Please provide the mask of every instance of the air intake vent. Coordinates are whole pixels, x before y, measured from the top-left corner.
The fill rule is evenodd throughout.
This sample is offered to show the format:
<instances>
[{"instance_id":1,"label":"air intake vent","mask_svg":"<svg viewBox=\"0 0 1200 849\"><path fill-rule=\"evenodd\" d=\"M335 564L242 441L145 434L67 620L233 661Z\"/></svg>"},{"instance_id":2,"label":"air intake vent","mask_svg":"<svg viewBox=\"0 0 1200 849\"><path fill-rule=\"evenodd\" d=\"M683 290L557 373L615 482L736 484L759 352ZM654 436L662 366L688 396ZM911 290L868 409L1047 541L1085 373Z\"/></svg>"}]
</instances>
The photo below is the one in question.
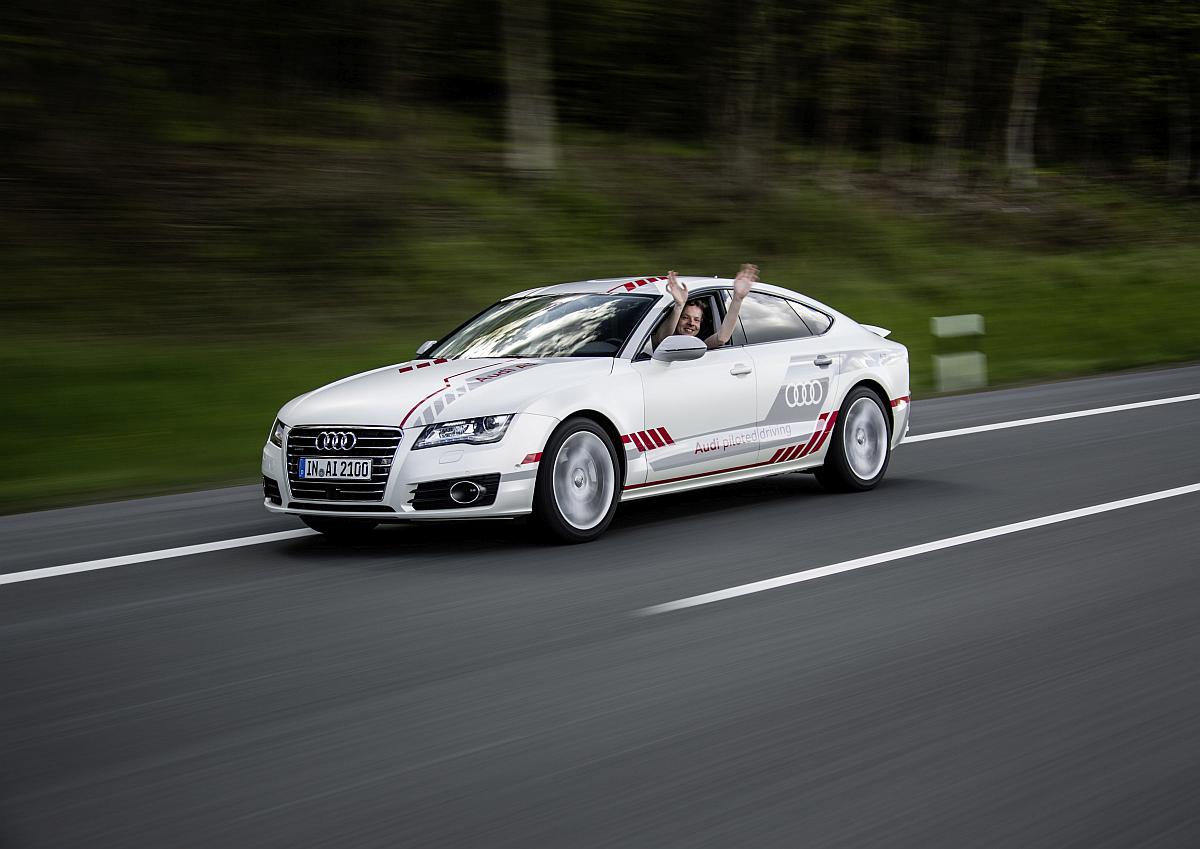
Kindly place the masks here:
<instances>
[{"instance_id":1,"label":"air intake vent","mask_svg":"<svg viewBox=\"0 0 1200 849\"><path fill-rule=\"evenodd\" d=\"M486 475L453 478L417 484L411 503L415 510L454 509L492 505L496 499L500 478L500 473ZM466 504L468 494L477 496Z\"/></svg>"}]
</instances>

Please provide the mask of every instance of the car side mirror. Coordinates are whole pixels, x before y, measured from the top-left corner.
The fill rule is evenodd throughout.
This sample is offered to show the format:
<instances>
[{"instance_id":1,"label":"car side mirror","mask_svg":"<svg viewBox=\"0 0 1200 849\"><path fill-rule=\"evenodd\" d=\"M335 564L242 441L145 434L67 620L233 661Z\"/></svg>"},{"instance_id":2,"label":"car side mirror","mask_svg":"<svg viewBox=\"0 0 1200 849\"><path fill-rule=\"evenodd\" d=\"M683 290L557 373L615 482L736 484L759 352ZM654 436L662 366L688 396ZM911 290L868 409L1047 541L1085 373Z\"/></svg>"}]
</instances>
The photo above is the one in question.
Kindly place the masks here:
<instances>
[{"instance_id":1,"label":"car side mirror","mask_svg":"<svg viewBox=\"0 0 1200 849\"><path fill-rule=\"evenodd\" d=\"M695 360L703 356L707 349L705 342L697 337L682 335L674 335L666 338L652 353L652 359L662 362L674 362Z\"/></svg>"},{"instance_id":2,"label":"car side mirror","mask_svg":"<svg viewBox=\"0 0 1200 849\"><path fill-rule=\"evenodd\" d=\"M415 356L419 358L421 357L429 351L436 345L438 340L428 340L420 345L416 350Z\"/></svg>"}]
</instances>

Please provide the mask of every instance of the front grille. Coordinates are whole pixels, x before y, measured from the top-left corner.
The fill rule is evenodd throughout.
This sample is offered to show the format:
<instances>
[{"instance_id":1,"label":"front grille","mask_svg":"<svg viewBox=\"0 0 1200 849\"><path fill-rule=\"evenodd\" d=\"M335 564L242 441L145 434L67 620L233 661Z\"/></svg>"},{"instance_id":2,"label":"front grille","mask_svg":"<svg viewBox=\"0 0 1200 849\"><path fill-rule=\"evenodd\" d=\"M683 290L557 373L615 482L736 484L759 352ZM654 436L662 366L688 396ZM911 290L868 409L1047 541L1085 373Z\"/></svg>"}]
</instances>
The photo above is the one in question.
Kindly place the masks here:
<instances>
[{"instance_id":1,"label":"front grille","mask_svg":"<svg viewBox=\"0 0 1200 849\"><path fill-rule=\"evenodd\" d=\"M410 503L415 510L448 509L487 506L494 503L497 495L500 478L499 473L485 475L461 477L421 483L417 485ZM477 484L483 491L479 498L469 504L457 503L450 495L451 486L461 481L468 481Z\"/></svg>"},{"instance_id":2,"label":"front grille","mask_svg":"<svg viewBox=\"0 0 1200 849\"><path fill-rule=\"evenodd\" d=\"M340 426L293 427L287 434L287 466L289 487L293 499L334 502L378 502L383 500L388 478L402 434L399 428ZM299 478L298 469L300 457L372 458L372 479L368 481L317 481ZM347 451L323 451L316 448L316 439L321 432L326 431L353 432L357 440L354 448Z\"/></svg>"},{"instance_id":3,"label":"front grille","mask_svg":"<svg viewBox=\"0 0 1200 849\"><path fill-rule=\"evenodd\" d=\"M264 497L277 505L282 504L282 500L279 487L278 482L271 478L264 476L263 483Z\"/></svg>"}]
</instances>

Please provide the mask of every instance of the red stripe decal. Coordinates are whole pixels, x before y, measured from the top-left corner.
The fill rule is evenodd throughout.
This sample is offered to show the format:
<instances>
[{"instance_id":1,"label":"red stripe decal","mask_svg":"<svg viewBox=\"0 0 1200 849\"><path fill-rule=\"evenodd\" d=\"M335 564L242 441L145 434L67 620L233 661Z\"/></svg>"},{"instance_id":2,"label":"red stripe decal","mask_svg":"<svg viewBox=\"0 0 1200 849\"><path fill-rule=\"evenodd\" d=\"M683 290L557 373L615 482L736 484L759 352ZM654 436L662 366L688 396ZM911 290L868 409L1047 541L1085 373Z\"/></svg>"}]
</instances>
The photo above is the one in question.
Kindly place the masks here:
<instances>
[{"instance_id":1,"label":"red stripe decal","mask_svg":"<svg viewBox=\"0 0 1200 849\"><path fill-rule=\"evenodd\" d=\"M536 453L529 454L521 461L520 465L539 462L542 456L542 452L538 452Z\"/></svg>"},{"instance_id":2,"label":"red stripe decal","mask_svg":"<svg viewBox=\"0 0 1200 849\"><path fill-rule=\"evenodd\" d=\"M636 288L636 284L630 282L624 283L624 287L627 291L631 291Z\"/></svg>"},{"instance_id":3,"label":"red stripe decal","mask_svg":"<svg viewBox=\"0 0 1200 849\"><path fill-rule=\"evenodd\" d=\"M412 407L401 421L400 426L404 427L407 421L420 406L434 396L450 386L450 379L488 368L493 367L489 365L485 365L477 367L443 378L444 386L434 390L418 402Z\"/></svg>"},{"instance_id":4,"label":"red stripe decal","mask_svg":"<svg viewBox=\"0 0 1200 849\"><path fill-rule=\"evenodd\" d=\"M399 373L404 373L412 370L413 366L406 366L399 369Z\"/></svg>"},{"instance_id":5,"label":"red stripe decal","mask_svg":"<svg viewBox=\"0 0 1200 849\"><path fill-rule=\"evenodd\" d=\"M639 451L644 452L647 450L643 444L637 432L633 432L631 436L635 445Z\"/></svg>"},{"instance_id":6,"label":"red stripe decal","mask_svg":"<svg viewBox=\"0 0 1200 849\"><path fill-rule=\"evenodd\" d=\"M442 364L448 362L448 359L442 358L437 358L433 360L434 365L435 364Z\"/></svg>"},{"instance_id":7,"label":"red stripe decal","mask_svg":"<svg viewBox=\"0 0 1200 849\"><path fill-rule=\"evenodd\" d=\"M631 438L629 434L625 434L621 436L622 444L628 444L631 442Z\"/></svg>"},{"instance_id":8,"label":"red stripe decal","mask_svg":"<svg viewBox=\"0 0 1200 849\"><path fill-rule=\"evenodd\" d=\"M828 414L821 414L818 419L818 424L811 437L798 456L805 456L813 450L821 435L821 424Z\"/></svg>"},{"instance_id":9,"label":"red stripe decal","mask_svg":"<svg viewBox=\"0 0 1200 849\"><path fill-rule=\"evenodd\" d=\"M646 432L643 432L643 439L648 443L652 440L655 447L665 447L665 442L655 430L652 429Z\"/></svg>"},{"instance_id":10,"label":"red stripe decal","mask_svg":"<svg viewBox=\"0 0 1200 849\"><path fill-rule=\"evenodd\" d=\"M775 453L766 463L774 463L779 459L786 449L784 448L779 448Z\"/></svg>"},{"instance_id":11,"label":"red stripe decal","mask_svg":"<svg viewBox=\"0 0 1200 849\"><path fill-rule=\"evenodd\" d=\"M432 364L428 362L421 362L416 365L416 369L426 368Z\"/></svg>"},{"instance_id":12,"label":"red stripe decal","mask_svg":"<svg viewBox=\"0 0 1200 849\"><path fill-rule=\"evenodd\" d=\"M667 445L674 444L674 440L670 436L667 430L663 427L657 428L657 433L664 439Z\"/></svg>"},{"instance_id":13,"label":"red stripe decal","mask_svg":"<svg viewBox=\"0 0 1200 849\"><path fill-rule=\"evenodd\" d=\"M906 403L910 401L910 396L901 396L897 398L890 401L890 405L894 408L898 406L902 403Z\"/></svg>"},{"instance_id":14,"label":"red stripe decal","mask_svg":"<svg viewBox=\"0 0 1200 849\"><path fill-rule=\"evenodd\" d=\"M812 450L814 452L820 449L826 439L831 432L837 419L837 411L834 411L830 416L822 433L820 438Z\"/></svg>"}]
</instances>

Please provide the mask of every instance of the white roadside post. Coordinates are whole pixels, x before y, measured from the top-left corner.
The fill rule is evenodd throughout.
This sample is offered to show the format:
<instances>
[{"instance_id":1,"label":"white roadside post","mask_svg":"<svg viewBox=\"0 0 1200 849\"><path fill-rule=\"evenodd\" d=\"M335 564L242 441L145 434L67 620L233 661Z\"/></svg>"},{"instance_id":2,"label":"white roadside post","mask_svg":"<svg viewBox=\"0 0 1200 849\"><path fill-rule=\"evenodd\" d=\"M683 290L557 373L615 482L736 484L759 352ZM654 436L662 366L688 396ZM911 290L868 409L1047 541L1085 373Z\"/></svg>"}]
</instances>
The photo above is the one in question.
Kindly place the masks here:
<instances>
[{"instance_id":1,"label":"white roadside post","mask_svg":"<svg viewBox=\"0 0 1200 849\"><path fill-rule=\"evenodd\" d=\"M986 387L987 383L987 367L985 354L980 351L960 351L952 353L940 353L932 355L936 390L940 392ZM982 337L984 333L984 320L981 314L965 314L952 316L932 317L930 321L931 333L937 339L972 337Z\"/></svg>"}]
</instances>

